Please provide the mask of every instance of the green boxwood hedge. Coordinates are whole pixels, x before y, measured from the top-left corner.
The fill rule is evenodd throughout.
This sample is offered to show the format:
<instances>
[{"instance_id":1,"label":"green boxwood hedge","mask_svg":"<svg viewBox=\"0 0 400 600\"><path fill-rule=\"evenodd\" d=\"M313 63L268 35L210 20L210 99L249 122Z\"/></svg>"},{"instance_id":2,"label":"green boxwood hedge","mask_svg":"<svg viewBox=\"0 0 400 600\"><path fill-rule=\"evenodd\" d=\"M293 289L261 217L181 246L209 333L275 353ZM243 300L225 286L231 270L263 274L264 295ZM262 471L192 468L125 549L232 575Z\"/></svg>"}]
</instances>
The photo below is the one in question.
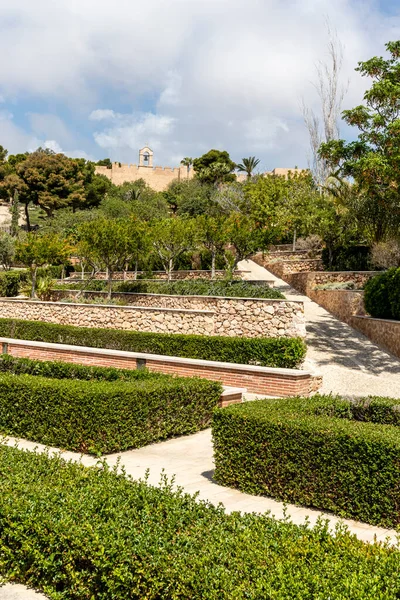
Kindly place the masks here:
<instances>
[{"instance_id":1,"label":"green boxwood hedge","mask_svg":"<svg viewBox=\"0 0 400 600\"><path fill-rule=\"evenodd\" d=\"M0 337L48 342L129 351L207 360L285 368L297 368L304 358L306 351L305 342L300 338L251 338L171 334L129 331L95 328L87 328L13 319L0 319Z\"/></svg>"},{"instance_id":2,"label":"green boxwood hedge","mask_svg":"<svg viewBox=\"0 0 400 600\"><path fill-rule=\"evenodd\" d=\"M222 507L214 507L179 491L173 492L167 481L159 489L125 477L104 467L86 468L78 463L67 463L60 458L25 452L12 447L0 446L0 572L7 580L21 582L41 590L54 600L123 600L132 599L185 600L307 600L394 600L400 597L399 550L379 543L364 544L346 531L343 526L338 528L334 537L328 533L326 523L320 520L316 527L296 526L289 522L278 522L268 515L225 513Z\"/></svg>"},{"instance_id":3,"label":"green boxwood hedge","mask_svg":"<svg viewBox=\"0 0 400 600\"><path fill-rule=\"evenodd\" d=\"M146 369L138 369L134 370L109 367L90 366L58 361L45 361L14 357L3 353L0 357L0 373L11 373L15 375L34 375L48 378L63 379L73 379L95 381L134 381L146 379L152 379L169 378L170 376L155 372L151 372Z\"/></svg>"},{"instance_id":4,"label":"green boxwood hedge","mask_svg":"<svg viewBox=\"0 0 400 600\"><path fill-rule=\"evenodd\" d=\"M19 375L0 373L0 432L65 449L95 454L115 452L147 445L170 437L192 433L204 428L210 424L213 410L217 407L222 390L221 384L202 379L149 376L135 381L85 381L78 379L62 379L54 378L61 374L53 371L52 378L35 375ZM48 370L44 364L42 370L48 374Z\"/></svg>"},{"instance_id":5,"label":"green boxwood hedge","mask_svg":"<svg viewBox=\"0 0 400 600\"><path fill-rule=\"evenodd\" d=\"M258 401L215 411L212 425L216 468L215 477L218 482L254 494L264 494L283 500L332 511L342 516L354 518L369 523L391 527L400 525L400 442L399 417L400 401L396 399L372 398L354 403L329 396L316 396L310 399L295 398Z\"/></svg>"}]
</instances>

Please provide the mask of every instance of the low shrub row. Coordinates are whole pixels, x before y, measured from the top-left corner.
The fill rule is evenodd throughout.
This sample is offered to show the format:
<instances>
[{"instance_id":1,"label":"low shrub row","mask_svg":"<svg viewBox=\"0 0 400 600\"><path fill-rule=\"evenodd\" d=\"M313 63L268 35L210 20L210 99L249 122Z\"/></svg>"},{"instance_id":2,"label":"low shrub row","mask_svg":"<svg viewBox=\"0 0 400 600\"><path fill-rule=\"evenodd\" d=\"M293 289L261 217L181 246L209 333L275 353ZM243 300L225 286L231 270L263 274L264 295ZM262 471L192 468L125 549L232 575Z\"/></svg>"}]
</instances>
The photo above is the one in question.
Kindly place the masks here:
<instances>
[{"instance_id":1,"label":"low shrub row","mask_svg":"<svg viewBox=\"0 0 400 600\"><path fill-rule=\"evenodd\" d=\"M372 278L365 284L364 291L364 302L366 311L373 317L378 318L391 319L400 320L400 268L392 268Z\"/></svg>"},{"instance_id":2,"label":"low shrub row","mask_svg":"<svg viewBox=\"0 0 400 600\"><path fill-rule=\"evenodd\" d=\"M16 375L32 375L57 379L73 379L91 381L134 381L146 379L155 379L168 377L163 374L150 372L145 369L132 370L128 369L121 369L110 367L89 366L58 361L46 361L34 360L27 358L20 358L2 354L0 357L0 373L10 373Z\"/></svg>"},{"instance_id":3,"label":"low shrub row","mask_svg":"<svg viewBox=\"0 0 400 600\"><path fill-rule=\"evenodd\" d=\"M13 319L0 319L0 337L57 343L155 354L242 364L256 364L264 366L286 368L297 368L305 357L306 346L302 338L249 338L155 333L79 327Z\"/></svg>"},{"instance_id":4,"label":"low shrub row","mask_svg":"<svg viewBox=\"0 0 400 600\"><path fill-rule=\"evenodd\" d=\"M248 282L241 280L221 280L211 281L208 279L198 279L196 280L160 281L139 280L116 283L113 286L113 291L118 292L145 293L172 295L194 295L255 298L278 299L284 299L284 295L278 290L270 287L262 282L258 283ZM92 291L101 291L106 289L106 283L103 281L95 281L81 283L78 281L65 284L57 284L56 289L65 289L65 285L73 289L78 289L82 286L85 290Z\"/></svg>"},{"instance_id":5,"label":"low shrub row","mask_svg":"<svg viewBox=\"0 0 400 600\"><path fill-rule=\"evenodd\" d=\"M92 599L101 600L151 599L168 600L231 600L235 599L312 600L394 600L400 596L399 550L379 543L364 544L340 526L334 538L328 534L326 523L319 521L315 528L276 521L268 515L225 513L221 507L215 507L179 491L173 492L167 481L158 488L130 479L103 466L88 469L79 464L67 463L59 457L53 458L0 445L0 572L6 579L21 582L41 590L53 599L74 600Z\"/></svg>"},{"instance_id":6,"label":"low shrub row","mask_svg":"<svg viewBox=\"0 0 400 600\"><path fill-rule=\"evenodd\" d=\"M215 411L212 425L216 468L215 475L218 482L254 494L270 495L281 500L333 511L341 516L354 518L369 523L391 527L400 525L400 459L399 400L372 398L354 403L330 396L316 396L310 399L296 398L258 401Z\"/></svg>"},{"instance_id":7,"label":"low shrub row","mask_svg":"<svg viewBox=\"0 0 400 600\"><path fill-rule=\"evenodd\" d=\"M221 384L202 379L176 378L171 376L155 377L151 374L138 380L103 381L99 380L85 381L78 379L58 379L57 375L64 376L68 366L61 366L58 374L52 365L43 365L42 372L51 371L52 378L35 375L15 375L4 372L0 374L0 432L65 449L94 454L110 453L143 446L175 436L193 433L209 425L213 411L217 406L222 390Z\"/></svg>"}]
</instances>

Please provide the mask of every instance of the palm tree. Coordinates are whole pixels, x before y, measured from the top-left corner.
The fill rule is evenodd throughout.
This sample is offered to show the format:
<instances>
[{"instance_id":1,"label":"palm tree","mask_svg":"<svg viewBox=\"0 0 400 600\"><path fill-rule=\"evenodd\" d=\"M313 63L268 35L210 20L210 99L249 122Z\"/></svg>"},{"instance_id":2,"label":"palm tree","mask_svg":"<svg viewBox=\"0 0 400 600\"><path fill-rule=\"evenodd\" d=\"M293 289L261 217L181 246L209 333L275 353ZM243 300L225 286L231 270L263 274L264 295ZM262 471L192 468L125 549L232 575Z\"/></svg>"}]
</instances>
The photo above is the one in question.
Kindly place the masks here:
<instances>
[{"instance_id":1,"label":"palm tree","mask_svg":"<svg viewBox=\"0 0 400 600\"><path fill-rule=\"evenodd\" d=\"M193 163L193 159L190 157L186 157L182 159L181 162L182 165L187 167L187 177L189 178L190 169Z\"/></svg>"},{"instance_id":2,"label":"palm tree","mask_svg":"<svg viewBox=\"0 0 400 600\"><path fill-rule=\"evenodd\" d=\"M238 170L247 173L248 180L249 179L250 179L252 175L253 172L260 162L260 159L256 159L255 156L247 158L243 158L241 163L237 165Z\"/></svg>"}]
</instances>

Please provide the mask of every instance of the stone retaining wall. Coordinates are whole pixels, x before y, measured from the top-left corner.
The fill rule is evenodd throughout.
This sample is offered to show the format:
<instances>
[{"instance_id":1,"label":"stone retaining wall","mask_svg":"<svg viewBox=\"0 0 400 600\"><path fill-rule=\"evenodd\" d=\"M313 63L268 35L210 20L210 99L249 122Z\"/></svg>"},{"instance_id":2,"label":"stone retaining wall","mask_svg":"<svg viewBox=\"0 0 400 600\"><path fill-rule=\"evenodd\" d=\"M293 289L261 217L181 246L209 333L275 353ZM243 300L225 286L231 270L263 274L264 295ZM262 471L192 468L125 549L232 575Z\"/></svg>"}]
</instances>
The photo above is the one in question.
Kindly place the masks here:
<instances>
[{"instance_id":1,"label":"stone retaining wall","mask_svg":"<svg viewBox=\"0 0 400 600\"><path fill-rule=\"evenodd\" d=\"M145 295L131 295L139 298L134 306L122 306L36 301L0 298L0 318L12 318L41 321L86 327L97 327L155 332L211 335L257 337L305 337L304 306L302 302L279 300L239 298L175 296Z\"/></svg>"},{"instance_id":2,"label":"stone retaining wall","mask_svg":"<svg viewBox=\"0 0 400 600\"><path fill-rule=\"evenodd\" d=\"M172 280L184 280L211 279L211 271L207 270L188 270L184 271L174 271L172 274ZM136 273L133 271L119 272L114 272L112 278L114 280L135 280L142 277L145 273L141 271ZM104 272L97 272L94 276L94 278L90 272L84 272L84 279L90 278L98 280L106 280L108 275ZM167 274L163 271L157 271L152 273L153 278L157 280L168 280ZM78 279L82 279L82 272L76 271L70 274L69 279L75 280ZM226 271L222 270L215 271L215 279L220 280L226 276ZM241 277L249 271L240 271L238 270L234 272L234 277Z\"/></svg>"},{"instance_id":3,"label":"stone retaining wall","mask_svg":"<svg viewBox=\"0 0 400 600\"><path fill-rule=\"evenodd\" d=\"M307 396L319 389L322 383L322 377L311 372L295 369L282 369L184 358L76 346L0 338L3 353L19 357L26 357L38 360L50 360L70 362L79 364L134 369L141 367L145 367L152 371L183 376L194 376L220 382L224 385L240 388L245 388L248 392L278 397L293 396ZM226 398L224 402L233 401Z\"/></svg>"},{"instance_id":4,"label":"stone retaining wall","mask_svg":"<svg viewBox=\"0 0 400 600\"><path fill-rule=\"evenodd\" d=\"M255 255L252 259L257 264L265 268L276 276L286 281L287 281L287 276L295 273L314 272L323 269L323 263L321 259L283 259L266 255L260 253Z\"/></svg>"},{"instance_id":5,"label":"stone retaining wall","mask_svg":"<svg viewBox=\"0 0 400 600\"><path fill-rule=\"evenodd\" d=\"M333 283L354 283L357 289L362 289L365 284L369 279L378 274L378 272L335 272L320 271L316 272L309 272L286 274L284 279L295 289L306 295L309 295L311 291L315 289L315 286Z\"/></svg>"},{"instance_id":6,"label":"stone retaining wall","mask_svg":"<svg viewBox=\"0 0 400 600\"><path fill-rule=\"evenodd\" d=\"M314 301L342 321L352 325L352 320L354 315L366 315L364 307L364 295L362 291L344 290L310 290L308 296Z\"/></svg>"},{"instance_id":7,"label":"stone retaining wall","mask_svg":"<svg viewBox=\"0 0 400 600\"><path fill-rule=\"evenodd\" d=\"M373 318L366 316L353 316L351 320L351 325L368 337L371 341L375 343L385 350L400 358L400 321Z\"/></svg>"}]
</instances>

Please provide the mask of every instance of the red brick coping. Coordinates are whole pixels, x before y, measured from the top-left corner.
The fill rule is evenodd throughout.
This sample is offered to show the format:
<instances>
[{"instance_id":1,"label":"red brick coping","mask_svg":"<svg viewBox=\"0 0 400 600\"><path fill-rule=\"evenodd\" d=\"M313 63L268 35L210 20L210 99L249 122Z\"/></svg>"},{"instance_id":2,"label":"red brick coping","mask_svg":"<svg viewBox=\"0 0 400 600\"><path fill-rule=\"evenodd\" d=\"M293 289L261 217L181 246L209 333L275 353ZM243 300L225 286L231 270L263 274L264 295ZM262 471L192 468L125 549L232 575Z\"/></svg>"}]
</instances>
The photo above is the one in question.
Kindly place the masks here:
<instances>
[{"instance_id":1,"label":"red brick coping","mask_svg":"<svg viewBox=\"0 0 400 600\"><path fill-rule=\"evenodd\" d=\"M308 371L293 369L274 368L168 356L69 345L5 338L1 337L2 352L18 357L26 357L38 360L50 360L70 362L87 365L134 369L146 367L151 371L184 376L195 376L221 382L225 386L236 388L245 388L248 392L280 397L297 395L306 396L319 390L323 378Z\"/></svg>"}]
</instances>

